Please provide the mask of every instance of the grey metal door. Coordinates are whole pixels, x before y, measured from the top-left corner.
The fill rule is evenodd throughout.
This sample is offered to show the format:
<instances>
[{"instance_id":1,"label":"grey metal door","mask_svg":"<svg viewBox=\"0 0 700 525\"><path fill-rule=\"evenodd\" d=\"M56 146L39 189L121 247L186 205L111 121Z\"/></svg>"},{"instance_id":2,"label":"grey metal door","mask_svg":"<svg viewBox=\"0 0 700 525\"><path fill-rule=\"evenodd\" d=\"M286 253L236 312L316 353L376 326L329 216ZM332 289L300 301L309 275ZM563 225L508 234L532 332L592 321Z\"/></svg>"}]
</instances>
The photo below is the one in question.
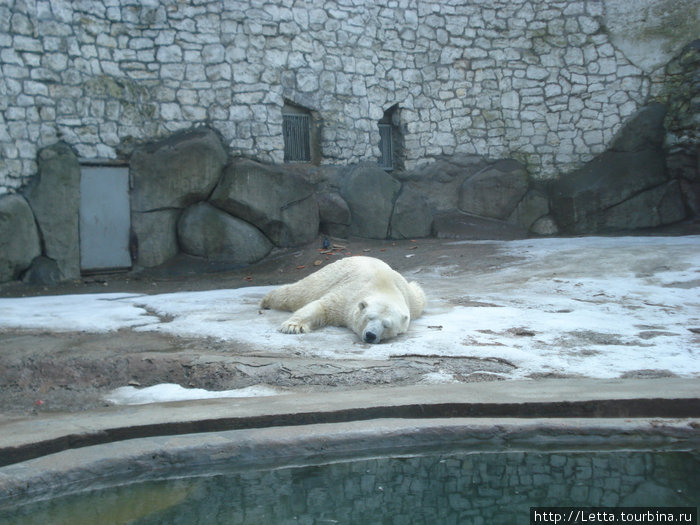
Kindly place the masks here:
<instances>
[{"instance_id":1,"label":"grey metal door","mask_svg":"<svg viewBox=\"0 0 700 525\"><path fill-rule=\"evenodd\" d=\"M88 271L131 268L131 260L129 248L130 222L129 183L128 167L94 167L81 168L80 229L80 242L81 270Z\"/></svg>"}]
</instances>

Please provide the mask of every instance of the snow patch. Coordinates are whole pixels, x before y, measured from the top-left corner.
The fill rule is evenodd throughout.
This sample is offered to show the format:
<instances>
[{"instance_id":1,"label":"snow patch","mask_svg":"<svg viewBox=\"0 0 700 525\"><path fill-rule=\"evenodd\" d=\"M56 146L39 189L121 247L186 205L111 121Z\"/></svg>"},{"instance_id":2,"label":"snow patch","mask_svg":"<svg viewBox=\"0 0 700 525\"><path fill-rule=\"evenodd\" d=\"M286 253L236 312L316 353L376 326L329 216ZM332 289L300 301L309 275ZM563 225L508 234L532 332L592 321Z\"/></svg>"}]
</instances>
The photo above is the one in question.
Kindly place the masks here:
<instances>
[{"instance_id":1,"label":"snow patch","mask_svg":"<svg viewBox=\"0 0 700 525\"><path fill-rule=\"evenodd\" d=\"M177 384L170 384L166 383L143 388L137 388L133 386L128 386L117 388L105 396L104 400L117 405L135 405L181 401L227 398L243 398L282 395L283 391L261 385L255 385L239 389L220 391L211 391L203 389L185 388Z\"/></svg>"}]
</instances>

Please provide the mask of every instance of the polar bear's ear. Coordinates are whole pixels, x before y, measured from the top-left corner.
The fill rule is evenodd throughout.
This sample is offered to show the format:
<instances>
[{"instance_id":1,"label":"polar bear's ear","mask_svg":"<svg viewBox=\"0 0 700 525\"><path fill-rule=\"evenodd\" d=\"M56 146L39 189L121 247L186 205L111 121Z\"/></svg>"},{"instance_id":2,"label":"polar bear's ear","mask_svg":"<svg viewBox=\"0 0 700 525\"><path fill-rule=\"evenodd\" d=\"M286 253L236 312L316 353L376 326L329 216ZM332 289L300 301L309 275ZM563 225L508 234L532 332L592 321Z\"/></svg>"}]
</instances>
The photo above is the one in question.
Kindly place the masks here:
<instances>
[{"instance_id":1,"label":"polar bear's ear","mask_svg":"<svg viewBox=\"0 0 700 525\"><path fill-rule=\"evenodd\" d=\"M367 306L367 303L365 301L361 301L358 305L358 307L360 311L364 310Z\"/></svg>"}]
</instances>

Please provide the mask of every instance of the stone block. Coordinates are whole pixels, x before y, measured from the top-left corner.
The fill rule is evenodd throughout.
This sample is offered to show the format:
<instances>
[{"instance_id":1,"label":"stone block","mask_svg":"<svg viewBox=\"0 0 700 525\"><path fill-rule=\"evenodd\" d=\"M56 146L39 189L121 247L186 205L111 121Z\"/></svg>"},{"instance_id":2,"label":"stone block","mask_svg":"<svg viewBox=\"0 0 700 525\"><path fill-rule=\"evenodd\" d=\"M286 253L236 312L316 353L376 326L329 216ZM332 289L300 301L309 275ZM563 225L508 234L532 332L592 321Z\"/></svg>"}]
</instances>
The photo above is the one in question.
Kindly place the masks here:
<instances>
[{"instance_id":1,"label":"stone block","mask_svg":"<svg viewBox=\"0 0 700 525\"><path fill-rule=\"evenodd\" d=\"M528 177L525 168L516 161L504 160L487 167L464 181L460 189L458 207L463 212L479 216L503 220L507 219L514 211L516 207L526 194L529 186Z\"/></svg>"},{"instance_id":2,"label":"stone block","mask_svg":"<svg viewBox=\"0 0 700 525\"><path fill-rule=\"evenodd\" d=\"M22 280L24 283L32 285L51 286L58 284L64 279L56 261L43 256L39 256L33 260L31 265L23 275Z\"/></svg>"},{"instance_id":3,"label":"stone block","mask_svg":"<svg viewBox=\"0 0 700 525\"><path fill-rule=\"evenodd\" d=\"M475 155L455 155L417 168L413 171L399 176L404 181L409 180L415 189L423 195L433 211L438 213L457 210L460 192L459 190L465 179L482 170L488 163L483 157Z\"/></svg>"},{"instance_id":4,"label":"stone block","mask_svg":"<svg viewBox=\"0 0 700 525\"><path fill-rule=\"evenodd\" d=\"M331 223L349 225L351 221L350 209L344 199L336 192L324 192L316 196L319 208L319 215L321 223Z\"/></svg>"},{"instance_id":5,"label":"stone block","mask_svg":"<svg viewBox=\"0 0 700 525\"><path fill-rule=\"evenodd\" d=\"M65 279L72 279L80 276L79 229L80 182L80 168L77 157L66 143L58 143L40 151L38 157L39 172L36 178L26 191L26 196L37 222L44 247L44 255L56 261L60 271Z\"/></svg>"},{"instance_id":6,"label":"stone block","mask_svg":"<svg viewBox=\"0 0 700 525\"><path fill-rule=\"evenodd\" d=\"M401 187L401 183L378 166L368 165L360 165L353 168L346 176L341 191L342 196L348 204L352 215L351 234L361 237L380 239L388 238L390 221L393 210L394 203Z\"/></svg>"},{"instance_id":7,"label":"stone block","mask_svg":"<svg viewBox=\"0 0 700 525\"><path fill-rule=\"evenodd\" d=\"M547 195L541 191L532 189L528 191L521 201L517 205L513 213L508 220L510 222L526 229L530 229L536 221L549 213L549 205Z\"/></svg>"},{"instance_id":8,"label":"stone block","mask_svg":"<svg viewBox=\"0 0 700 525\"><path fill-rule=\"evenodd\" d=\"M490 240L496 239L501 240L510 240L526 238L529 233L524 229L504 221L474 216L457 211L455 212L439 214L434 217L433 230L435 237L445 239Z\"/></svg>"},{"instance_id":9,"label":"stone block","mask_svg":"<svg viewBox=\"0 0 700 525\"><path fill-rule=\"evenodd\" d=\"M328 235L340 237L346 237L349 233L349 227L351 223L351 214L348 205L342 197L336 192L325 192L316 195L319 208L320 230Z\"/></svg>"},{"instance_id":10,"label":"stone block","mask_svg":"<svg viewBox=\"0 0 700 525\"><path fill-rule=\"evenodd\" d=\"M680 181L680 185L686 205L690 211L695 216L700 216L700 182L693 182L681 179Z\"/></svg>"},{"instance_id":11,"label":"stone block","mask_svg":"<svg viewBox=\"0 0 700 525\"><path fill-rule=\"evenodd\" d=\"M136 264L143 267L151 267L160 265L178 253L176 226L177 220L180 214L180 210L174 209L166 209L147 212L132 212L132 228L137 244L137 253Z\"/></svg>"},{"instance_id":12,"label":"stone block","mask_svg":"<svg viewBox=\"0 0 700 525\"><path fill-rule=\"evenodd\" d=\"M261 231L245 221L238 219L207 203L202 202L187 208L179 219L177 227L179 243L185 253L215 261L226 261L236 264L250 264L263 258L272 249L272 244Z\"/></svg>"},{"instance_id":13,"label":"stone block","mask_svg":"<svg viewBox=\"0 0 700 525\"><path fill-rule=\"evenodd\" d=\"M238 159L225 168L221 180L209 199L210 203L234 216L252 224L261 230L275 245L284 247L305 244L314 239L318 233L319 225L319 208L313 193L313 186L297 175L278 166L265 165L248 159Z\"/></svg>"},{"instance_id":14,"label":"stone block","mask_svg":"<svg viewBox=\"0 0 700 525\"><path fill-rule=\"evenodd\" d=\"M664 123L664 119L666 115L666 108L661 104L657 103L653 103L639 110L633 117L631 117L622 129L618 132L611 145L610 149L614 151L627 152L633 152L648 149L657 149L662 146L665 134Z\"/></svg>"},{"instance_id":15,"label":"stone block","mask_svg":"<svg viewBox=\"0 0 700 525\"><path fill-rule=\"evenodd\" d=\"M600 221L597 226L599 231L616 231L630 229L650 228L678 222L685 218L686 212L678 181L672 181L666 184L644 191L604 211L600 217Z\"/></svg>"},{"instance_id":16,"label":"stone block","mask_svg":"<svg viewBox=\"0 0 700 525\"><path fill-rule=\"evenodd\" d=\"M560 232L554 219L549 215L547 215L535 221L530 227L530 232L537 235L554 235Z\"/></svg>"},{"instance_id":17,"label":"stone block","mask_svg":"<svg viewBox=\"0 0 700 525\"><path fill-rule=\"evenodd\" d=\"M430 209L426 201L421 194L409 185L409 183L405 183L400 194L396 200L390 223L390 238L395 239L405 239L427 237L431 235L432 229L433 217Z\"/></svg>"},{"instance_id":18,"label":"stone block","mask_svg":"<svg viewBox=\"0 0 700 525\"><path fill-rule=\"evenodd\" d=\"M570 233L592 233L619 227L624 229L638 227L639 219L634 219L630 210L622 213L607 211L645 191L665 184L667 180L663 154L656 150L644 150L636 152L624 152L608 151L593 160L580 169L553 182L550 195L552 212L561 230ZM635 200L619 209L627 210L633 204L642 206L650 202L644 197ZM627 227L621 223L621 215L627 216L632 222ZM635 214L641 216L651 213L651 209L641 209Z\"/></svg>"},{"instance_id":19,"label":"stone block","mask_svg":"<svg viewBox=\"0 0 700 525\"><path fill-rule=\"evenodd\" d=\"M131 158L131 175L133 183L132 198L132 209L138 213L166 208L182 208L207 198L217 183L227 159L227 156L216 133L206 128L177 133L167 139L143 146L135 150Z\"/></svg>"},{"instance_id":20,"label":"stone block","mask_svg":"<svg viewBox=\"0 0 700 525\"><path fill-rule=\"evenodd\" d=\"M34 217L28 203L22 196L14 194L0 196L0 282L13 280L18 278L22 272L28 268L34 258L40 255L41 250L38 232Z\"/></svg>"}]
</instances>

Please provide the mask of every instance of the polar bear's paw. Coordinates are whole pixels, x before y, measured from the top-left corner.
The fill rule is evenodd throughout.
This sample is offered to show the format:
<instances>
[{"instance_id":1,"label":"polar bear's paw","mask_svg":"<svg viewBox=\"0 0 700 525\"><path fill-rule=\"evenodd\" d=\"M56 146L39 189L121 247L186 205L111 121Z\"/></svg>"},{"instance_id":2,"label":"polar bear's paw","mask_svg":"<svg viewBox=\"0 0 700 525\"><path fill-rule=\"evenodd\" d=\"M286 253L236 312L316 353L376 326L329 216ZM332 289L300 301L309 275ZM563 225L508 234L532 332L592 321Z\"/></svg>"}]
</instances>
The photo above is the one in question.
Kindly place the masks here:
<instances>
[{"instance_id":1,"label":"polar bear's paw","mask_svg":"<svg viewBox=\"0 0 700 525\"><path fill-rule=\"evenodd\" d=\"M274 305L273 300L273 294L274 290L265 295L261 301L260 303L260 307L264 309L269 309L273 308Z\"/></svg>"},{"instance_id":2,"label":"polar bear's paw","mask_svg":"<svg viewBox=\"0 0 700 525\"><path fill-rule=\"evenodd\" d=\"M307 333L311 331L309 325L299 320L289 319L281 325L279 330L283 333L290 334L296 334Z\"/></svg>"}]
</instances>

